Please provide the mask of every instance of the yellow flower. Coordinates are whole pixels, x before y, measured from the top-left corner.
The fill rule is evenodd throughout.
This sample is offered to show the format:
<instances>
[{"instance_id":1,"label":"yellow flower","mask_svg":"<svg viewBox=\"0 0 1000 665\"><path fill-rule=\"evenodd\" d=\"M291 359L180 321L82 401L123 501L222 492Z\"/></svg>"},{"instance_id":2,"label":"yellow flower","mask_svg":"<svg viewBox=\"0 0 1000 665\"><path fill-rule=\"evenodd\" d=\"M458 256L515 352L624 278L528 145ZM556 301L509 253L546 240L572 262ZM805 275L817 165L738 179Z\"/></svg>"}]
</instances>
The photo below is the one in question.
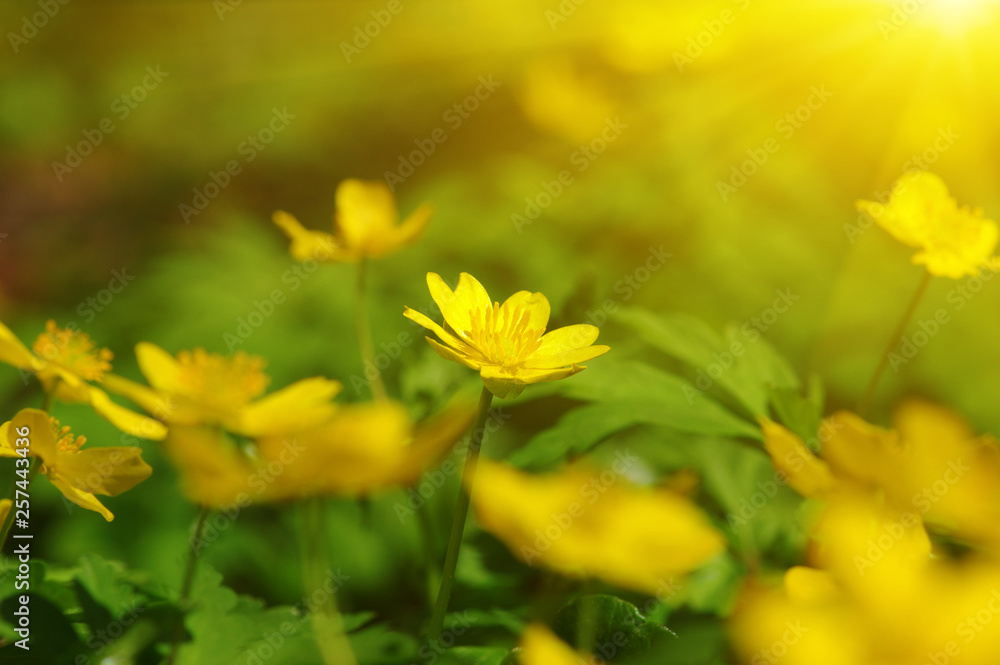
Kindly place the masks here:
<instances>
[{"instance_id":1,"label":"yellow flower","mask_svg":"<svg viewBox=\"0 0 1000 665\"><path fill-rule=\"evenodd\" d=\"M982 268L989 268L997 265L992 255L1000 237L1000 231L994 221L984 218L981 209L959 208L955 200L949 196L947 187L939 177L928 172L918 171L902 175L895 184L888 205L862 200L857 202L857 208L866 214L903 244L921 249L913 258L914 264L924 264L931 274L958 279L967 275L977 275Z\"/></svg>"},{"instance_id":2,"label":"yellow flower","mask_svg":"<svg viewBox=\"0 0 1000 665\"><path fill-rule=\"evenodd\" d=\"M402 404L380 401L343 407L329 420L313 428L282 436L267 436L257 439L248 450L240 450L216 430L202 427L172 427L165 446L168 454L181 471L186 496L201 505L218 506L247 500L274 501L317 495L362 496L392 487L409 485L446 453L469 426L473 414L469 405L455 406L429 422L415 426Z\"/></svg>"},{"instance_id":3,"label":"yellow flower","mask_svg":"<svg viewBox=\"0 0 1000 665\"><path fill-rule=\"evenodd\" d=\"M99 513L108 521L113 521L113 515L94 495L116 496L130 489L150 476L152 469L141 459L141 451L136 447L107 447L80 449L86 441L85 437L73 437L69 427L62 427L44 412L36 409L22 409L12 420L0 426L0 457L20 457L17 451L23 448L15 443L24 427L28 427L29 456L37 457L42 463L41 471L68 500L82 507Z\"/></svg>"},{"instance_id":4,"label":"yellow flower","mask_svg":"<svg viewBox=\"0 0 1000 665\"><path fill-rule=\"evenodd\" d=\"M453 292L437 273L427 273L427 283L432 297L442 312L447 329L413 309L405 308L404 316L435 333L444 345L430 338L426 338L434 350L443 357L479 371L484 384L496 398L513 398L520 394L527 384L558 380L582 371L586 367L578 364L606 353L610 347L601 345L592 346L600 331L597 327L585 324L572 325L545 333L551 307L543 294L521 291L512 295L501 305L491 301L484 287L470 274L461 273L457 287Z\"/></svg>"},{"instance_id":5,"label":"yellow flower","mask_svg":"<svg viewBox=\"0 0 1000 665\"><path fill-rule=\"evenodd\" d=\"M3 524L7 517L13 504L12 500L8 499L0 500L0 524Z\"/></svg>"},{"instance_id":6,"label":"yellow flower","mask_svg":"<svg viewBox=\"0 0 1000 665\"><path fill-rule=\"evenodd\" d=\"M617 473L594 474L578 470L568 470L556 475L530 476L500 463L481 461L472 499L479 524L506 544L511 551L529 565L539 562L569 576L594 577L625 588L655 594L664 579L693 570L721 552L726 543L701 511L686 498L667 491L647 491L629 486L617 486Z\"/></svg>"},{"instance_id":7,"label":"yellow flower","mask_svg":"<svg viewBox=\"0 0 1000 665\"><path fill-rule=\"evenodd\" d=\"M114 377L111 387L171 424L182 425L215 425L237 434L252 437L291 432L316 426L331 417L336 408L331 401L342 388L339 382L319 377L304 379L260 399L270 380L263 371L265 360L240 352L227 356L207 352L202 349L179 352L176 358L154 344L144 342L136 345L136 354L140 368L153 390L120 377Z\"/></svg>"},{"instance_id":8,"label":"yellow flower","mask_svg":"<svg viewBox=\"0 0 1000 665\"><path fill-rule=\"evenodd\" d=\"M89 404L96 412L124 432L154 440L164 439L167 430L161 423L114 403L106 393L89 382L105 384L114 380L110 372L112 354L109 350L97 347L87 334L78 331L58 328L53 320L49 320L43 333L39 335L33 346L34 354L4 325L0 322L0 361L20 369L34 373L47 392L55 388L55 397L65 402Z\"/></svg>"},{"instance_id":9,"label":"yellow flower","mask_svg":"<svg viewBox=\"0 0 1000 665\"><path fill-rule=\"evenodd\" d=\"M522 665L578 665L593 662L593 656L577 653L564 643L546 627L536 623L528 626L523 633L520 640L518 652L518 662Z\"/></svg>"},{"instance_id":10,"label":"yellow flower","mask_svg":"<svg viewBox=\"0 0 1000 665\"><path fill-rule=\"evenodd\" d=\"M871 425L850 412L840 412L824 421L820 430L825 433L821 457L814 455L799 438L783 427L765 419L761 420L765 444L776 468L787 475L789 485L803 496L826 499L846 491L866 491L882 497L899 512L910 512L937 529L981 544L1000 545L1000 444L991 436L975 437L967 424L956 414L942 407L918 400L903 402L894 415L894 429L888 430Z\"/></svg>"},{"instance_id":11,"label":"yellow flower","mask_svg":"<svg viewBox=\"0 0 1000 665\"><path fill-rule=\"evenodd\" d=\"M427 227L433 210L430 204L425 203L400 223L393 195L387 184L381 181L364 181L349 178L339 185L336 192L335 234L309 230L303 227L296 218L284 211L275 212L272 219L291 239L290 251L297 260L313 259L323 262L356 262L364 258L376 258L390 254L416 241Z\"/></svg>"}]
</instances>

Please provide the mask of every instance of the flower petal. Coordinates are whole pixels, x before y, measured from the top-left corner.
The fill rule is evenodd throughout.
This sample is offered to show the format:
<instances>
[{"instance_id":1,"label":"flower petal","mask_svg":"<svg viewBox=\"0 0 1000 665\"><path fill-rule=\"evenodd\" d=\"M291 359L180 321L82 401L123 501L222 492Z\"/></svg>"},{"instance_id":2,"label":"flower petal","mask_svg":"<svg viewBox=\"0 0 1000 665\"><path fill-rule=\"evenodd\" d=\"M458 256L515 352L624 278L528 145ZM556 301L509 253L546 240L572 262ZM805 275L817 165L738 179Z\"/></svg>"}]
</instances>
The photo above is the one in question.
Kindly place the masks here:
<instances>
[{"instance_id":1,"label":"flower petal","mask_svg":"<svg viewBox=\"0 0 1000 665\"><path fill-rule=\"evenodd\" d=\"M123 396L142 407L146 412L164 420L168 420L168 416L171 410L168 401L147 386L114 374L105 374L101 382L102 387L112 393Z\"/></svg>"},{"instance_id":2,"label":"flower petal","mask_svg":"<svg viewBox=\"0 0 1000 665\"><path fill-rule=\"evenodd\" d=\"M502 305L496 321L499 326L506 318L505 313L510 310L511 316L520 310L522 314L522 320L527 319L526 324L527 329L535 329L543 333L548 324L551 308L548 300L542 293L525 291L519 291L510 296Z\"/></svg>"},{"instance_id":3,"label":"flower petal","mask_svg":"<svg viewBox=\"0 0 1000 665\"><path fill-rule=\"evenodd\" d=\"M398 215L392 192L384 181L367 182L355 179L349 179L342 182L337 188L335 197L337 226L348 247L355 250L363 250L391 234L398 219Z\"/></svg>"},{"instance_id":4,"label":"flower petal","mask_svg":"<svg viewBox=\"0 0 1000 665\"><path fill-rule=\"evenodd\" d=\"M152 474L152 468L141 458L141 450L137 447L127 446L125 447L109 447L87 448L75 453L66 453L59 455L54 471L59 478L85 492L110 496L116 496L134 487Z\"/></svg>"},{"instance_id":5,"label":"flower petal","mask_svg":"<svg viewBox=\"0 0 1000 665\"><path fill-rule=\"evenodd\" d=\"M542 336L540 346L534 355L543 356L555 355L571 350L586 347L594 343L599 336L599 327L587 324L577 324L555 329Z\"/></svg>"},{"instance_id":6,"label":"flower petal","mask_svg":"<svg viewBox=\"0 0 1000 665\"><path fill-rule=\"evenodd\" d=\"M10 449L17 451L16 439L21 438L17 431L28 427L29 451L28 455L38 457L47 466L52 466L57 460L57 449L56 438L50 416L43 411L36 409L22 409L12 419L7 429L7 444Z\"/></svg>"},{"instance_id":7,"label":"flower petal","mask_svg":"<svg viewBox=\"0 0 1000 665\"><path fill-rule=\"evenodd\" d=\"M479 372L484 384L495 397L502 399L510 399L518 396L523 390L526 384L553 381L561 379L582 371L586 367L576 365L571 367L558 369L533 369L519 368L515 369L503 368L492 365L484 365Z\"/></svg>"},{"instance_id":8,"label":"flower petal","mask_svg":"<svg viewBox=\"0 0 1000 665\"><path fill-rule=\"evenodd\" d=\"M135 353L140 369L151 386L156 390L169 393L183 393L180 380L181 366L175 358L157 345L147 342L141 342L135 346Z\"/></svg>"},{"instance_id":9,"label":"flower petal","mask_svg":"<svg viewBox=\"0 0 1000 665\"><path fill-rule=\"evenodd\" d=\"M158 421L135 412L112 401L104 391L94 387L89 388L89 399L92 409L122 431L133 435L152 440L161 440L165 438L167 433L166 427Z\"/></svg>"},{"instance_id":10,"label":"flower petal","mask_svg":"<svg viewBox=\"0 0 1000 665\"><path fill-rule=\"evenodd\" d=\"M50 476L49 477L53 485L70 501L86 509L99 513L109 522L113 521L114 516L94 495L81 490L57 476Z\"/></svg>"},{"instance_id":11,"label":"flower petal","mask_svg":"<svg viewBox=\"0 0 1000 665\"><path fill-rule=\"evenodd\" d=\"M378 256L386 254L413 243L425 232L434 209L431 204L425 203L420 206L398 226L394 228L385 238L384 242L371 255Z\"/></svg>"},{"instance_id":12,"label":"flower petal","mask_svg":"<svg viewBox=\"0 0 1000 665\"><path fill-rule=\"evenodd\" d=\"M318 426L333 416L337 408L332 401L342 388L341 382L319 377L313 377L299 381L272 393L249 405L242 411L234 431L250 437L287 434Z\"/></svg>"},{"instance_id":13,"label":"flower petal","mask_svg":"<svg viewBox=\"0 0 1000 665\"><path fill-rule=\"evenodd\" d=\"M232 504L248 496L256 496L260 492L248 493L250 478L272 478L272 472L265 472L255 476L256 470L237 449L223 438L223 434L217 430L204 427L171 427L170 434L164 444L165 452L181 473L183 495L200 506L219 507Z\"/></svg>"},{"instance_id":14,"label":"flower petal","mask_svg":"<svg viewBox=\"0 0 1000 665\"><path fill-rule=\"evenodd\" d=\"M537 352L524 361L523 366L534 369L553 369L588 361L609 351L611 347L604 345L597 345L569 350L553 355L541 355Z\"/></svg>"},{"instance_id":15,"label":"flower petal","mask_svg":"<svg viewBox=\"0 0 1000 665\"><path fill-rule=\"evenodd\" d=\"M350 260L350 254L338 245L332 234L307 229L301 225L295 217L285 211L277 211L271 216L274 223L282 229L291 240L290 253L297 261L304 261L312 259L322 262Z\"/></svg>"},{"instance_id":16,"label":"flower petal","mask_svg":"<svg viewBox=\"0 0 1000 665\"><path fill-rule=\"evenodd\" d=\"M450 346L457 349L468 350L470 347L456 337L444 330L445 329L425 315L408 307L404 307L404 316L425 328L435 333L441 341Z\"/></svg>"},{"instance_id":17,"label":"flower petal","mask_svg":"<svg viewBox=\"0 0 1000 665\"><path fill-rule=\"evenodd\" d=\"M424 337L431 346L442 358L459 363L475 370L479 370L482 364L454 350L439 343L435 340L429 337Z\"/></svg>"},{"instance_id":18,"label":"flower petal","mask_svg":"<svg viewBox=\"0 0 1000 665\"><path fill-rule=\"evenodd\" d=\"M764 446L771 457L775 468L787 475L789 479L788 484L800 494L809 497L826 495L835 488L836 481L827 463L815 456L796 435L775 422L762 418L761 425L764 435Z\"/></svg>"},{"instance_id":19,"label":"flower petal","mask_svg":"<svg viewBox=\"0 0 1000 665\"><path fill-rule=\"evenodd\" d=\"M0 361L20 369L28 369L34 371L44 366L44 362L34 356L31 352L14 334L11 330L0 322Z\"/></svg>"},{"instance_id":20,"label":"flower petal","mask_svg":"<svg viewBox=\"0 0 1000 665\"><path fill-rule=\"evenodd\" d=\"M428 273L427 282L431 295L441 311L445 321L462 338L469 342L467 335L471 328L470 312L484 311L492 306L489 296L484 287L473 277L467 273L461 273L456 289L452 291L437 273Z\"/></svg>"}]
</instances>

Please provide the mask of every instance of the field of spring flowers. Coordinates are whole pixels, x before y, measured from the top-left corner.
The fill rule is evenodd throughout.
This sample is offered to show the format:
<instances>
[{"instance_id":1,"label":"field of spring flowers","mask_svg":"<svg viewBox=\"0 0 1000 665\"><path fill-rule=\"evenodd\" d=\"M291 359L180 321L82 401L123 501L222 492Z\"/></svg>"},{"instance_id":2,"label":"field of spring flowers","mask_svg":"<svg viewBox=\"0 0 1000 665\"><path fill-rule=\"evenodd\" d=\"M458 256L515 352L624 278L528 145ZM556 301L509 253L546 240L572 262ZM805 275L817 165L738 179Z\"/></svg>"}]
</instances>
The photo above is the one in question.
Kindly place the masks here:
<instances>
[{"instance_id":1,"label":"field of spring flowers","mask_svg":"<svg viewBox=\"0 0 1000 665\"><path fill-rule=\"evenodd\" d=\"M996 0L722 0L704 3L580 0L350 0L88 3L81 0L9 0L0 9L0 343L0 663L14 665L995 665L1000 659L1000 420L998 397L1000 154Z\"/></svg>"}]
</instances>

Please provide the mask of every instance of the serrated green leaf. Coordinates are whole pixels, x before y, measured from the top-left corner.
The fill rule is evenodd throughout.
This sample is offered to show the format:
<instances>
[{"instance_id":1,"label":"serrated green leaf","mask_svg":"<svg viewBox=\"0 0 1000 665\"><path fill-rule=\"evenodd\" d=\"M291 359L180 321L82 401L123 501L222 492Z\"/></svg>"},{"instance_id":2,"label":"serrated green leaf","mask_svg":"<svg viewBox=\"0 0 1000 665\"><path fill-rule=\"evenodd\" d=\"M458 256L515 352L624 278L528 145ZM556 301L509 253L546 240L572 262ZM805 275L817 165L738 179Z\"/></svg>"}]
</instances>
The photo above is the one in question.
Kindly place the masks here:
<instances>
[{"instance_id":1,"label":"serrated green leaf","mask_svg":"<svg viewBox=\"0 0 1000 665\"><path fill-rule=\"evenodd\" d=\"M553 631L564 641L571 645L576 645L581 616L594 621L589 629L593 639L592 652L607 661L614 661L649 652L656 645L676 637L669 629L648 619L631 603L611 595L591 595L575 599L560 610L553 621Z\"/></svg>"}]
</instances>

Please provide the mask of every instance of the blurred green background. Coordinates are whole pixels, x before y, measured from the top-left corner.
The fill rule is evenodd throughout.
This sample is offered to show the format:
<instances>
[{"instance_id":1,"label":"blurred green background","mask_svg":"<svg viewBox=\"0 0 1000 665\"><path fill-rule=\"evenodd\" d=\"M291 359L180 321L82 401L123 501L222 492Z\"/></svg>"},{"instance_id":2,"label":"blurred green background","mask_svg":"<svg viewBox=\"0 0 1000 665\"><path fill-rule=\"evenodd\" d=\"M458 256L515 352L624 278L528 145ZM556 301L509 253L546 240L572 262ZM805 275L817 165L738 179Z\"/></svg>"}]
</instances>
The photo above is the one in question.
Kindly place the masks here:
<instances>
[{"instance_id":1,"label":"blurred green background","mask_svg":"<svg viewBox=\"0 0 1000 665\"><path fill-rule=\"evenodd\" d=\"M701 3L571 0L340 2L91 2L71 0L28 36L39 2L0 3L7 43L0 64L0 316L29 345L48 319L72 321L116 354L114 371L139 379L131 348L144 339L172 351L198 346L227 352L227 336L277 288L288 297L238 348L267 357L273 388L318 373L344 381L346 401L369 397L350 382L361 373L352 323L350 265L299 273L270 214L284 208L311 228L330 230L335 185L345 178L381 179L407 161L423 161L394 186L402 215L429 200L437 209L424 241L373 265L370 306L376 346L415 338L386 372L391 394L413 398L418 415L470 380L466 372L435 357L401 309L430 307L423 275L434 270L453 283L460 270L475 274L497 300L519 289L543 291L553 303L553 324L600 320L604 301L695 314L717 329L761 317L782 290L799 298L764 333L803 375L818 373L828 387L827 410L853 406L923 271L909 262L910 252L877 227L859 233L854 201L882 197L905 170L927 167L944 177L959 202L999 214L996 50L992 3L931 1L911 15L882 0L738 0ZM970 299L951 292L965 283L935 278L916 318L945 307L952 316L914 360L885 377L875 413L883 423L894 400L921 394L960 409L980 431L1000 429L995 400L1000 289L991 283ZM46 557L66 563L93 551L172 579L194 511L178 494L175 478L152 443L144 446L157 474L128 495L108 502L118 519L57 519L63 509L55 492L42 488L54 526L44 538ZM391 500L338 504L344 527L336 556L352 574L345 605L362 596L388 607L399 594L419 599L420 583L393 557L419 548L415 523L398 530ZM288 604L297 601L297 570L274 568L270 562L298 557L291 517L273 507L252 508L207 554L233 587ZM119 434L85 410L59 405L55 414L97 443L115 444ZM0 369L6 415L41 399L37 384ZM514 443L554 420L544 410L522 414L501 436ZM602 326L601 342L628 346L631 334L612 320ZM637 286L650 251L661 248L672 256ZM212 197L212 177L234 159L240 171ZM103 294L116 271L135 277L119 295ZM440 128L446 138L428 155L410 156ZM564 170L572 179L556 197L544 197ZM211 199L197 214L185 213L200 193ZM441 501L439 529L446 529L450 501Z\"/></svg>"}]
</instances>

